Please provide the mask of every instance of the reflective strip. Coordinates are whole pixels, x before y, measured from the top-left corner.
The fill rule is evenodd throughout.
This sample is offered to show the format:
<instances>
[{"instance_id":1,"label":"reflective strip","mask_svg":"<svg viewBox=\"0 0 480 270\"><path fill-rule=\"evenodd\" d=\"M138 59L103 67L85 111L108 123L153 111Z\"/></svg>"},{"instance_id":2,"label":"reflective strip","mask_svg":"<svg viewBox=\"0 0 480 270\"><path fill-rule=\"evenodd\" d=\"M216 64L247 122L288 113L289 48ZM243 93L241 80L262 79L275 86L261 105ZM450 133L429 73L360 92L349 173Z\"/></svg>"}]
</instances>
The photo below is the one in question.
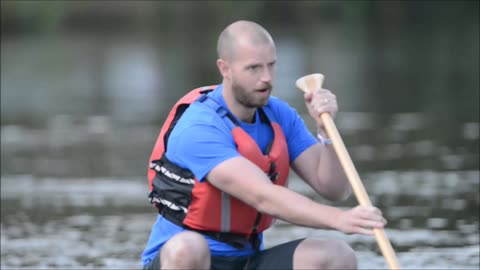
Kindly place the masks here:
<instances>
[{"instance_id":1,"label":"reflective strip","mask_svg":"<svg viewBox=\"0 0 480 270\"><path fill-rule=\"evenodd\" d=\"M189 212L188 211L188 209L184 207L176 205L172 202L169 201L165 199L159 199L160 203L164 205L173 210L177 211L181 210L185 213Z\"/></svg>"},{"instance_id":2,"label":"reflective strip","mask_svg":"<svg viewBox=\"0 0 480 270\"><path fill-rule=\"evenodd\" d=\"M221 195L221 232L226 232L230 231L231 208L230 203L230 196L224 192L222 192Z\"/></svg>"},{"instance_id":3,"label":"reflective strip","mask_svg":"<svg viewBox=\"0 0 480 270\"><path fill-rule=\"evenodd\" d=\"M195 181L194 179L190 178L184 178L176 174L171 172L166 168L164 166L160 166L153 163L152 164L151 162L150 167L155 169L157 172L162 173L171 179L177 181L181 183L187 184L194 185Z\"/></svg>"}]
</instances>

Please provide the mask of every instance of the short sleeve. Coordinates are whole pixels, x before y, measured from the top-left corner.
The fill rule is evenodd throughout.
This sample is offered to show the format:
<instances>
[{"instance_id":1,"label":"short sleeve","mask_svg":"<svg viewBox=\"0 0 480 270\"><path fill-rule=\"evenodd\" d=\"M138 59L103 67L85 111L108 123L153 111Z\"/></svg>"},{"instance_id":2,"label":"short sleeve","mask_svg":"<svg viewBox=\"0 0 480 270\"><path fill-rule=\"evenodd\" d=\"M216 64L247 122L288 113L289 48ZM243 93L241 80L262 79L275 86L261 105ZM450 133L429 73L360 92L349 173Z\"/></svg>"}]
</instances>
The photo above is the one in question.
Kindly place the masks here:
<instances>
[{"instance_id":1,"label":"short sleeve","mask_svg":"<svg viewBox=\"0 0 480 270\"><path fill-rule=\"evenodd\" d=\"M240 155L238 151L228 128L223 128L222 121L218 116L217 125L202 122L186 126L176 126L170 135L166 154L168 159L181 167L188 169L192 172L199 181L203 181L205 177L214 167L227 160Z\"/></svg>"}]
</instances>

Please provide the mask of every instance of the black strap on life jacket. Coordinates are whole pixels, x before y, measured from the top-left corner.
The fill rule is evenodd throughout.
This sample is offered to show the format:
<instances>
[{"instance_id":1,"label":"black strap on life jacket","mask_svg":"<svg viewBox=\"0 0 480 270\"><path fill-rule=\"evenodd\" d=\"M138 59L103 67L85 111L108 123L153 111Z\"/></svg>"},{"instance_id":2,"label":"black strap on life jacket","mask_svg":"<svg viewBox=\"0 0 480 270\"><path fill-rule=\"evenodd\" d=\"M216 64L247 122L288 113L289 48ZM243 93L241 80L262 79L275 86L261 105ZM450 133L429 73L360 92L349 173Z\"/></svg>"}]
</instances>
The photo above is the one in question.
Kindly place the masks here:
<instances>
[{"instance_id":1,"label":"black strap on life jacket","mask_svg":"<svg viewBox=\"0 0 480 270\"><path fill-rule=\"evenodd\" d=\"M150 168L156 172L155 177L152 182L152 190L148 196L151 203L161 212L168 216L169 220L178 225L180 225L186 216L187 211L192 199L191 194L194 187L195 179L193 173L189 170L180 167L173 163L163 154L159 160L153 160L150 165ZM169 211L165 211L165 209L169 209Z\"/></svg>"},{"instance_id":2,"label":"black strap on life jacket","mask_svg":"<svg viewBox=\"0 0 480 270\"><path fill-rule=\"evenodd\" d=\"M253 234L249 235L227 232L219 232L200 230L196 229L183 225L183 227L189 230L197 232L204 235L208 236L212 239L228 244L236 248L241 250L246 248L250 242L255 251L259 250L259 244L257 248L253 246L253 241L260 244L260 239L258 234Z\"/></svg>"}]
</instances>

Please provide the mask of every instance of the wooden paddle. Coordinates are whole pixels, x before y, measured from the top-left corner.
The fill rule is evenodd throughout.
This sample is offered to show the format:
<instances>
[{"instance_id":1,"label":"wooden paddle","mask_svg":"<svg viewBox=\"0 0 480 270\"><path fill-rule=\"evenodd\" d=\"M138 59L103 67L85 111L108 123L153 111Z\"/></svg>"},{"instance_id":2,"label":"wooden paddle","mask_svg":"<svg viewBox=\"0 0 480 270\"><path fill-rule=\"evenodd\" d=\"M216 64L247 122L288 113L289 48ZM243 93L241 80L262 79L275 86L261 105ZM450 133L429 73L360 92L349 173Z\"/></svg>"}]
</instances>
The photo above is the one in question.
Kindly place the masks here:
<instances>
[{"instance_id":1,"label":"wooden paddle","mask_svg":"<svg viewBox=\"0 0 480 270\"><path fill-rule=\"evenodd\" d=\"M322 113L320 116L326 131L331 141L335 151L346 174L355 195L360 205L365 206L372 206L371 202L350 157L335 125L329 113ZM393 249L383 229L377 228L373 229L376 240L385 259L390 269L400 269ZM311 92L322 88L324 77L321 73L317 73L302 77L296 81L296 86L301 90L305 92Z\"/></svg>"}]
</instances>

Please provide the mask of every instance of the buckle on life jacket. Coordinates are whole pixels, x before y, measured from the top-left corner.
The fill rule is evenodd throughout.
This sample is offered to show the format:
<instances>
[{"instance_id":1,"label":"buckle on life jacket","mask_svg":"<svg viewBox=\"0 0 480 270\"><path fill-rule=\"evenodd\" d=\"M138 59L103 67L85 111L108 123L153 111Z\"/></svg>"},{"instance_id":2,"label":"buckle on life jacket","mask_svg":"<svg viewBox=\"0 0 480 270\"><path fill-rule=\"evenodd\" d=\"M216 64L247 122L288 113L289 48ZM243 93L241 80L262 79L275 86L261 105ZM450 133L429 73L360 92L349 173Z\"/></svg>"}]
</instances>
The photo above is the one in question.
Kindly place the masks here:
<instances>
[{"instance_id":1,"label":"buckle on life jacket","mask_svg":"<svg viewBox=\"0 0 480 270\"><path fill-rule=\"evenodd\" d=\"M270 167L268 175L271 181L274 182L278 179L279 175L279 172L275 172L276 167L276 163L275 162L271 162L270 165Z\"/></svg>"},{"instance_id":2,"label":"buckle on life jacket","mask_svg":"<svg viewBox=\"0 0 480 270\"><path fill-rule=\"evenodd\" d=\"M251 243L253 248L255 252L258 252L260 249L261 241L259 235L255 233L250 236L250 243Z\"/></svg>"}]
</instances>

